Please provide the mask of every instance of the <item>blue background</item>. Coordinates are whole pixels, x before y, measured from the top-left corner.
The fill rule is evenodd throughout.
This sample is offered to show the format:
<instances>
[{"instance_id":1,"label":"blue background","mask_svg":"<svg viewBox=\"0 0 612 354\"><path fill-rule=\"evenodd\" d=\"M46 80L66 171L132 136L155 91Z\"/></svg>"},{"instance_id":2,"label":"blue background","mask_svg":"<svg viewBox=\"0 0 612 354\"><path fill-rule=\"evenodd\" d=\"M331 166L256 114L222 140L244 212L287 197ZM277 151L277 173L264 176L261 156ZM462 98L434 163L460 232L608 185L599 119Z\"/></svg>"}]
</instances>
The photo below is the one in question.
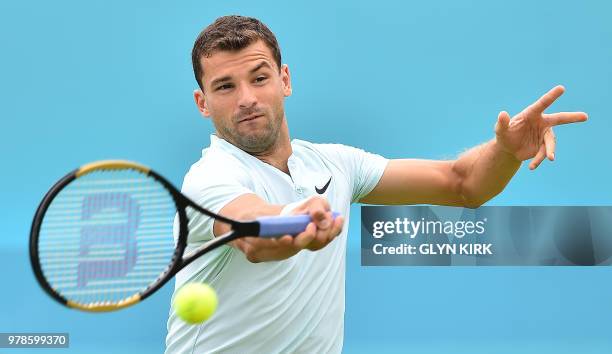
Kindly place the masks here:
<instances>
[{"instance_id":1,"label":"blue background","mask_svg":"<svg viewBox=\"0 0 612 354\"><path fill-rule=\"evenodd\" d=\"M44 193L61 175L85 162L107 158L124 158L148 164L177 184L208 142L213 125L198 114L191 95L195 87L189 53L199 31L219 16L236 13L261 18L276 34L292 74L294 93L285 103L292 137L319 142L341 142L394 158L407 157L446 159L493 137L493 125L500 109L515 114L556 84L565 84L567 91L550 111L583 110L591 116L587 123L555 129L558 137L557 160L531 172L524 165L504 192L488 205L605 205L611 203L609 137L612 126L608 104L612 95L612 4L602 1L430 1L426 2L348 1L271 2L225 1L1 1L0 5L0 150L3 158L0 179L0 259L4 284L0 297L0 332L58 331L71 333L71 352L106 353L163 352L171 284L141 305L116 313L96 315L66 310L44 295L33 279L26 252L31 217ZM606 268L367 268L359 265L359 209L355 205L350 230L347 268L345 353L374 352L455 353L608 353L612 351L609 321L612 310L612 272Z\"/></svg>"}]
</instances>

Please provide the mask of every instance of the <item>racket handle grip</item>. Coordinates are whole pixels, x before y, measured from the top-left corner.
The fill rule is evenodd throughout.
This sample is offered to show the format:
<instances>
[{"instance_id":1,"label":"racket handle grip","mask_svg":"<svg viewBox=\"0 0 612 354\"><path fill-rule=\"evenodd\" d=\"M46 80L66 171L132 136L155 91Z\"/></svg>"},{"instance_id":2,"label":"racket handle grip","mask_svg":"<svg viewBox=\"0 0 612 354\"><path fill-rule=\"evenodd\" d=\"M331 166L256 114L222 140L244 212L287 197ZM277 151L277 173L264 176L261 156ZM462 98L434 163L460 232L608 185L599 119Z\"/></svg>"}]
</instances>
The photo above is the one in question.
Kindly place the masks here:
<instances>
[{"instance_id":1,"label":"racket handle grip","mask_svg":"<svg viewBox=\"0 0 612 354\"><path fill-rule=\"evenodd\" d=\"M291 215L287 216L270 216L260 217L256 219L260 225L259 237L270 238L288 234L294 236L304 231L311 220L310 215ZM332 212L332 218L334 219L340 215L338 212Z\"/></svg>"}]
</instances>

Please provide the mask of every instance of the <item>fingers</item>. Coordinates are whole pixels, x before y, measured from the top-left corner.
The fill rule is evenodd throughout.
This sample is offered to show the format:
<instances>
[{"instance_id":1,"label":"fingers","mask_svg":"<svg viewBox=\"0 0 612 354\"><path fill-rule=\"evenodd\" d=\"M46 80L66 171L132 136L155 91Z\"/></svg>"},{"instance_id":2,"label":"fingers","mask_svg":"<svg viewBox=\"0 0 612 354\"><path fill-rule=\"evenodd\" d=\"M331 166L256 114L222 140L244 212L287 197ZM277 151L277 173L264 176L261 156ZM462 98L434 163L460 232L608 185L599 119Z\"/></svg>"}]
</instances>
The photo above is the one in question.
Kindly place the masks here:
<instances>
[{"instance_id":1,"label":"fingers","mask_svg":"<svg viewBox=\"0 0 612 354\"><path fill-rule=\"evenodd\" d=\"M317 225L315 240L320 243L327 243L331 233L330 230L333 226L334 221L332 218L332 212L323 213L323 219L314 223Z\"/></svg>"},{"instance_id":2,"label":"fingers","mask_svg":"<svg viewBox=\"0 0 612 354\"><path fill-rule=\"evenodd\" d=\"M313 241L307 246L307 249L314 251L321 249L326 246L330 243L341 233L344 222L344 220L342 217L338 217L332 221L332 224L329 229L325 230L317 230L317 234Z\"/></svg>"},{"instance_id":3,"label":"fingers","mask_svg":"<svg viewBox=\"0 0 612 354\"><path fill-rule=\"evenodd\" d=\"M331 212L327 211L330 209L324 210L326 209L316 209L310 212L310 213L312 221L314 222L318 230L326 230L331 226L332 222Z\"/></svg>"},{"instance_id":4,"label":"fingers","mask_svg":"<svg viewBox=\"0 0 612 354\"><path fill-rule=\"evenodd\" d=\"M241 239L237 239L233 241L232 240L232 245L241 251L250 262L254 262L254 263L258 261L257 256L257 251L254 245L253 245L246 239L251 239L249 238L243 238Z\"/></svg>"},{"instance_id":5,"label":"fingers","mask_svg":"<svg viewBox=\"0 0 612 354\"><path fill-rule=\"evenodd\" d=\"M307 211L313 221L307 227L314 227L313 236L305 247L302 242L298 242L297 247L306 248L313 251L321 249L331 242L341 231L343 223L343 218L339 217L334 220L330 210L330 206L326 199L322 198L312 198L309 202Z\"/></svg>"},{"instance_id":6,"label":"fingers","mask_svg":"<svg viewBox=\"0 0 612 354\"><path fill-rule=\"evenodd\" d=\"M544 144L542 144L538 152L532 160L529 165L529 168L532 170L536 169L544 159L546 155L546 148Z\"/></svg>"},{"instance_id":7,"label":"fingers","mask_svg":"<svg viewBox=\"0 0 612 354\"><path fill-rule=\"evenodd\" d=\"M331 217L330 206L327 200L323 197L315 196L316 197L311 197L301 205L293 210L291 214L308 214L318 229L326 229L330 227L332 222Z\"/></svg>"},{"instance_id":8,"label":"fingers","mask_svg":"<svg viewBox=\"0 0 612 354\"><path fill-rule=\"evenodd\" d=\"M543 120L551 126L574 123L579 122L583 122L588 119L588 115L583 112L557 112L559 113L545 114L543 116Z\"/></svg>"},{"instance_id":9,"label":"fingers","mask_svg":"<svg viewBox=\"0 0 612 354\"><path fill-rule=\"evenodd\" d=\"M547 158L551 161L553 161L555 157L554 152L555 152L556 142L555 136L552 130L553 129L548 129L545 134L544 137L544 142L546 153Z\"/></svg>"},{"instance_id":10,"label":"fingers","mask_svg":"<svg viewBox=\"0 0 612 354\"><path fill-rule=\"evenodd\" d=\"M330 240L330 242L340 234L342 230L344 222L344 218L340 216L338 216L334 221L330 234L331 235Z\"/></svg>"},{"instance_id":11,"label":"fingers","mask_svg":"<svg viewBox=\"0 0 612 354\"><path fill-rule=\"evenodd\" d=\"M294 241L294 237L290 235L285 235L276 239L278 242L278 246L283 247L290 247L293 245Z\"/></svg>"},{"instance_id":12,"label":"fingers","mask_svg":"<svg viewBox=\"0 0 612 354\"><path fill-rule=\"evenodd\" d=\"M317 230L326 230L331 227L332 223L332 219L330 210L330 206L328 202L325 198L321 197L312 197L302 206L293 211L299 213L306 213L310 216L312 221L315 225Z\"/></svg>"},{"instance_id":13,"label":"fingers","mask_svg":"<svg viewBox=\"0 0 612 354\"><path fill-rule=\"evenodd\" d=\"M306 248L315 238L317 229L315 224L312 222L307 225L307 226L305 231L299 234L294 238L293 242L293 246L296 250L300 250Z\"/></svg>"},{"instance_id":14,"label":"fingers","mask_svg":"<svg viewBox=\"0 0 612 354\"><path fill-rule=\"evenodd\" d=\"M498 119L495 129L496 134L499 134L504 132L508 130L509 124L511 119L509 115L506 111L499 112Z\"/></svg>"},{"instance_id":15,"label":"fingers","mask_svg":"<svg viewBox=\"0 0 612 354\"><path fill-rule=\"evenodd\" d=\"M544 143L540 147L538 151L530 163L528 167L532 170L537 168L546 157L551 161L555 160L556 139L552 127L545 132L544 137Z\"/></svg>"},{"instance_id":16,"label":"fingers","mask_svg":"<svg viewBox=\"0 0 612 354\"><path fill-rule=\"evenodd\" d=\"M293 238L290 234L279 238L242 237L231 242L237 248L244 253L247 260L253 263L257 263L265 261L284 259L298 252L293 246Z\"/></svg>"},{"instance_id":17,"label":"fingers","mask_svg":"<svg viewBox=\"0 0 612 354\"><path fill-rule=\"evenodd\" d=\"M531 109L537 113L543 113L545 109L546 109L558 98L563 94L565 90L563 86L559 85L549 91L545 94L539 99L530 106Z\"/></svg>"}]
</instances>

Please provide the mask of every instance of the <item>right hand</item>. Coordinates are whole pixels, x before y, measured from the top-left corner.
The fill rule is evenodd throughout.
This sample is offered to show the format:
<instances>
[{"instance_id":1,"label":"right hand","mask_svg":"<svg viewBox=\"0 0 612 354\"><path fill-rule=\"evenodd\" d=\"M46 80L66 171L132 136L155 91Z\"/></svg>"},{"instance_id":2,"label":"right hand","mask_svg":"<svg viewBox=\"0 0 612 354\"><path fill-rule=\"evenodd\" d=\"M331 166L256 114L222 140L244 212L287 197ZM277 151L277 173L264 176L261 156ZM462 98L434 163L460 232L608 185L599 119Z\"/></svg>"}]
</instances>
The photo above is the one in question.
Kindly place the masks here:
<instances>
[{"instance_id":1,"label":"right hand","mask_svg":"<svg viewBox=\"0 0 612 354\"><path fill-rule=\"evenodd\" d=\"M339 216L334 220L331 213L329 204L325 198L316 196L309 199L290 212L295 215L304 214L310 215L313 221L308 224L305 231L295 236L287 235L277 238L273 238L267 239L255 237L246 237L233 241L233 245L244 253L247 259L251 262L256 263L260 262L286 259L305 249L313 251L320 250L334 240L334 238L340 234L344 221L343 217Z\"/></svg>"}]
</instances>

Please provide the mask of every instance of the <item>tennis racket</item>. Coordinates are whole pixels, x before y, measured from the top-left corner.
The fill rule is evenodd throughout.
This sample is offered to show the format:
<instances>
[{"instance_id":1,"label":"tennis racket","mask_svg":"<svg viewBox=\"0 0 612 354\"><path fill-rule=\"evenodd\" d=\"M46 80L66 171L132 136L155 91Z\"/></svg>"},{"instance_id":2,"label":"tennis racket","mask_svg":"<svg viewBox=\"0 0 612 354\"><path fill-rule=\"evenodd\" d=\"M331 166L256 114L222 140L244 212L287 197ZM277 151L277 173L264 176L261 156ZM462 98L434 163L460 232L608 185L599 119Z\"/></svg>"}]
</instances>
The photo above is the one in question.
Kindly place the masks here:
<instances>
[{"instance_id":1,"label":"tennis racket","mask_svg":"<svg viewBox=\"0 0 612 354\"><path fill-rule=\"evenodd\" d=\"M143 300L159 289L180 270L202 255L240 237L275 237L288 234L296 235L303 231L311 220L308 215L261 217L253 221L241 222L224 217L201 207L183 195L164 178L149 168L129 161L110 160L90 163L66 175L51 188L42 201L35 214L30 235L30 259L35 276L42 287L51 297L67 307L87 311L113 311L133 305ZM189 231L187 212L188 208L230 225L230 231L205 243L188 255L184 255ZM172 229L178 225L178 238L174 239Z\"/></svg>"}]
</instances>

